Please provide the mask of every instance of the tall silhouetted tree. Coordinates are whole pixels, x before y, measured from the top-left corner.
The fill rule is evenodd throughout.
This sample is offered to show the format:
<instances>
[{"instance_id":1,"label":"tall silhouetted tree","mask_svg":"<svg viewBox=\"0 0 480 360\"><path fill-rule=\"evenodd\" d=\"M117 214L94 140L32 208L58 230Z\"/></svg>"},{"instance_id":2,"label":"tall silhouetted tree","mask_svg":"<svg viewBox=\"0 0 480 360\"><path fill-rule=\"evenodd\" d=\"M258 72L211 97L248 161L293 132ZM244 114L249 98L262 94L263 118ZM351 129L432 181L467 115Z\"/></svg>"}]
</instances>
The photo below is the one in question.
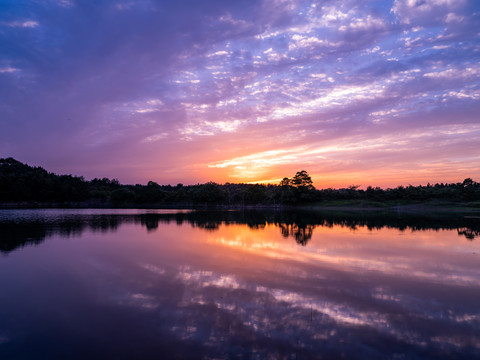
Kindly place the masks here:
<instances>
[{"instance_id":1,"label":"tall silhouetted tree","mask_svg":"<svg viewBox=\"0 0 480 360\"><path fill-rule=\"evenodd\" d=\"M290 182L292 186L305 189L312 190L314 189L313 183L310 176L307 171L303 170L298 172L297 172Z\"/></svg>"}]
</instances>

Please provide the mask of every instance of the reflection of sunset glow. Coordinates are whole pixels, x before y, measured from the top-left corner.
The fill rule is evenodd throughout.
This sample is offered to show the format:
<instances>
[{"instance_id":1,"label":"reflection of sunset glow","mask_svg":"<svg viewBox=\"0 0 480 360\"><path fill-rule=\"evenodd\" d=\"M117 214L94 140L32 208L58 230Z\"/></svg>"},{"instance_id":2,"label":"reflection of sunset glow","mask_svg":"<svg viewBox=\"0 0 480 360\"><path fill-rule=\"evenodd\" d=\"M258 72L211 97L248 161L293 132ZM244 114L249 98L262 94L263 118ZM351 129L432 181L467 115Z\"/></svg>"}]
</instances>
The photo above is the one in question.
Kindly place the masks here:
<instances>
[{"instance_id":1,"label":"reflection of sunset glow","mask_svg":"<svg viewBox=\"0 0 480 360\"><path fill-rule=\"evenodd\" d=\"M379 231L373 231L364 226L353 229L337 225L330 227L316 226L312 232L312 238L304 248L297 243L292 235L286 238L282 236L282 229L281 225L270 224L261 230L251 229L244 225L229 225L221 226L218 230L207 237L206 242L226 248L214 250L219 252L230 251L246 253L257 257L295 261L304 263L328 265L356 271L377 271L387 274L401 274L408 272L417 278L421 278L450 283L474 284L478 283L475 273L469 274L462 271L464 265L458 264L449 271L454 271L458 268L462 275L452 273L447 275L437 262L428 262L427 259L434 257L447 261L468 250L472 245L465 242L455 242L451 240L456 238L457 234L456 230L444 231L403 231L385 228ZM415 250L416 256L410 254ZM472 255L471 262L476 259Z\"/></svg>"},{"instance_id":2,"label":"reflection of sunset glow","mask_svg":"<svg viewBox=\"0 0 480 360\"><path fill-rule=\"evenodd\" d=\"M258 297L268 294L279 304L287 304L301 319L297 323L307 327L310 316L314 323L325 316L338 324L349 326L364 326L394 337L413 345L421 345L422 341L417 334L405 332L397 327L388 314L373 307L360 308L347 297L343 300L328 296L331 283L342 288L368 294L364 301L378 303L387 308L393 306L408 313L417 308L431 306L422 303L420 299L404 293L395 284L410 283L412 287L420 286L429 288L433 286L449 287L468 286L474 289L480 289L480 267L474 254L480 251L480 244L466 241L459 237L455 230L436 230L419 231L391 229L371 230L364 226L358 226L354 229L340 225L326 226L317 225L313 228L311 240L304 246L298 245L290 231L281 230L290 226L270 223L260 229L237 224L220 225L216 231L196 233L190 242L197 256L202 253L201 259L207 259L209 254L214 254L214 264L198 263L181 269L179 276L189 287L188 295L184 296L182 304L208 305L212 301L200 288L209 288L226 293L235 290L241 290ZM269 319L258 314L249 316L241 300L226 296L214 300L216 307L232 314L244 314L244 324L254 331L270 332ZM479 317L470 311L462 315L448 315L448 320L456 324L469 324ZM418 314L414 316L443 317L443 310L434 308L427 314ZM466 342L448 337L436 339L442 343L455 343L463 347ZM317 328L318 339L329 339L333 335L329 332L323 333ZM304 287L310 289L303 294L299 289ZM377 277L385 282L375 283Z\"/></svg>"}]
</instances>

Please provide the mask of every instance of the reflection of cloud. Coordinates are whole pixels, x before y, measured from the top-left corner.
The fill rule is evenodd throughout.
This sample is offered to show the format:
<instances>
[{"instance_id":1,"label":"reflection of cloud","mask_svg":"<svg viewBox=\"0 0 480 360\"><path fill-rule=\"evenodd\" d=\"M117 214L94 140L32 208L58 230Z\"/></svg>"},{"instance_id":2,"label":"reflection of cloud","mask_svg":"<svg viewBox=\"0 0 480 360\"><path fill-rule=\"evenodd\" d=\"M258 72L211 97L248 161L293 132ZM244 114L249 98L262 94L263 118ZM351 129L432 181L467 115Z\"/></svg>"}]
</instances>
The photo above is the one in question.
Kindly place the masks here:
<instances>
[{"instance_id":1,"label":"reflection of cloud","mask_svg":"<svg viewBox=\"0 0 480 360\"><path fill-rule=\"evenodd\" d=\"M353 325L364 325L372 327L388 327L388 325L379 313L362 313L353 308L350 308L346 305L325 301L319 301L313 298L307 298L300 294L281 290L270 290L275 299L280 302L286 302L290 305L306 310L312 309L317 312L315 316L327 315L337 322Z\"/></svg>"},{"instance_id":2,"label":"reflection of cloud","mask_svg":"<svg viewBox=\"0 0 480 360\"><path fill-rule=\"evenodd\" d=\"M140 293L128 293L121 297L114 300L118 305L125 306L140 308L147 310L152 310L156 309L159 305L158 301L156 300L154 296L149 295Z\"/></svg>"},{"instance_id":3,"label":"reflection of cloud","mask_svg":"<svg viewBox=\"0 0 480 360\"><path fill-rule=\"evenodd\" d=\"M154 273L154 274L161 275L165 274L165 270L159 267L152 264L146 264L142 266L145 269Z\"/></svg>"},{"instance_id":4,"label":"reflection of cloud","mask_svg":"<svg viewBox=\"0 0 480 360\"><path fill-rule=\"evenodd\" d=\"M337 322L352 325L361 325L373 327L387 327L385 319L378 313L362 313L346 304L339 304L329 301L312 297L306 297L301 294L281 289L272 289L265 287L253 287L247 283L241 283L232 276L221 275L210 271L192 270L188 268L182 268L177 276L188 289L188 299L184 296L182 306L193 304L205 305L213 302L218 309L231 312L237 316L245 317L241 323L250 325L254 331L266 331L270 326L266 317L259 314L255 309L252 314L248 309L252 304L243 302L241 298L237 298L234 293L225 294L223 291L240 290L250 293L246 298L261 298L264 294L268 294L269 305L281 311L278 315L281 321L287 328L299 326L303 328L313 321L313 316L318 319L325 315ZM211 298L205 288L214 287L222 290L223 296ZM303 313L315 311L310 317L302 315L301 319L292 320L288 314L293 311Z\"/></svg>"},{"instance_id":5,"label":"reflection of cloud","mask_svg":"<svg viewBox=\"0 0 480 360\"><path fill-rule=\"evenodd\" d=\"M197 339L202 337L201 323L194 320L198 316L197 311L213 313L207 316L227 317L221 313L229 313L229 330L236 321L246 327L243 331L244 335L260 337L267 335L275 339L277 334L284 336L294 336L300 332L305 344L310 347L315 339L329 339L335 341L344 336L345 331L355 332L356 328L371 331L401 343L405 343L422 348L425 340L418 331L405 331L404 326L412 321L445 321L444 310L439 304L431 306L428 301L416 296L392 292L391 285L381 287L377 286L372 292L350 287L344 297L337 298L325 288L318 287L313 278L306 278L303 284L303 293L290 290L293 285L286 281L282 281L284 288L276 288L254 285L230 275L221 275L209 270L195 270L190 267L179 268L178 277L186 287L181 304L183 317L186 313L191 315L185 326L175 326L170 329L182 339ZM442 346L455 343L459 348L468 343L467 338L440 336L435 339ZM478 316L466 314L461 316L448 316L449 323L468 324L477 320ZM208 330L210 339L228 336L222 329L213 327ZM316 288L315 295L306 295L310 288ZM358 339L362 338L361 333L350 334Z\"/></svg>"},{"instance_id":6,"label":"reflection of cloud","mask_svg":"<svg viewBox=\"0 0 480 360\"><path fill-rule=\"evenodd\" d=\"M215 274L210 271L192 271L187 267L180 271L177 276L184 282L189 283L196 286L205 287L212 286L216 287L237 289L240 286L237 280L233 276L225 275L221 275Z\"/></svg>"}]
</instances>

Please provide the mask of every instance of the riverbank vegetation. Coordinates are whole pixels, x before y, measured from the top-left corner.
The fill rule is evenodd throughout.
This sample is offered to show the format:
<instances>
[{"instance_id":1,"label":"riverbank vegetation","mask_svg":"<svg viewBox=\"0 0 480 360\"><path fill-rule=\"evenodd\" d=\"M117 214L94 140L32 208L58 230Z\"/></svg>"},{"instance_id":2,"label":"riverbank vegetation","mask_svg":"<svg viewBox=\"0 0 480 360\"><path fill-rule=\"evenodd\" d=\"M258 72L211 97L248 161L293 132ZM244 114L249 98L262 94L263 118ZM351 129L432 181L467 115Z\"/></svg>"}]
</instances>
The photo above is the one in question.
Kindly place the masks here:
<instances>
[{"instance_id":1,"label":"riverbank vegetation","mask_svg":"<svg viewBox=\"0 0 480 360\"><path fill-rule=\"evenodd\" d=\"M423 203L436 204L457 204L463 206L480 207L480 184L469 178L457 183L441 183L418 186L401 186L385 189L369 186L365 190L353 185L347 188L337 189L315 189L308 173L303 170L298 172L291 178L285 178L278 184L239 184L227 183L222 185L212 182L194 185L163 185L150 181L145 185L122 185L118 180L105 178L88 180L78 176L54 174L40 167L31 167L12 158L0 159L0 202L3 206L24 205L35 205L39 206L53 204L66 206L131 207L147 206L151 207L174 206L182 206L186 207L218 205L227 206L258 206L305 205L377 207Z\"/></svg>"}]
</instances>

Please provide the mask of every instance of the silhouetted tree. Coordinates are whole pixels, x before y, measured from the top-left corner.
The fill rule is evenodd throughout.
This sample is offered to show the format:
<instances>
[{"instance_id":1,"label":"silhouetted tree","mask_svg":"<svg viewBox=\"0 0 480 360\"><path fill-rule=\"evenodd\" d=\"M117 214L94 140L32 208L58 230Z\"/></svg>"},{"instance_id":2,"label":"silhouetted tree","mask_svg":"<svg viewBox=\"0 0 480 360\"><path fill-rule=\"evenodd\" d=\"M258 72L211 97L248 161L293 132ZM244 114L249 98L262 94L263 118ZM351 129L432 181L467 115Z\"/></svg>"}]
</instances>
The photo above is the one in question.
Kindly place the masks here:
<instances>
[{"instance_id":1,"label":"silhouetted tree","mask_svg":"<svg viewBox=\"0 0 480 360\"><path fill-rule=\"evenodd\" d=\"M297 172L290 182L292 186L305 189L312 190L314 189L313 183L310 176L307 171L303 170L298 172Z\"/></svg>"},{"instance_id":2,"label":"silhouetted tree","mask_svg":"<svg viewBox=\"0 0 480 360\"><path fill-rule=\"evenodd\" d=\"M291 180L289 178L285 177L281 180L281 181L279 185L282 186L287 186L291 185Z\"/></svg>"}]
</instances>

